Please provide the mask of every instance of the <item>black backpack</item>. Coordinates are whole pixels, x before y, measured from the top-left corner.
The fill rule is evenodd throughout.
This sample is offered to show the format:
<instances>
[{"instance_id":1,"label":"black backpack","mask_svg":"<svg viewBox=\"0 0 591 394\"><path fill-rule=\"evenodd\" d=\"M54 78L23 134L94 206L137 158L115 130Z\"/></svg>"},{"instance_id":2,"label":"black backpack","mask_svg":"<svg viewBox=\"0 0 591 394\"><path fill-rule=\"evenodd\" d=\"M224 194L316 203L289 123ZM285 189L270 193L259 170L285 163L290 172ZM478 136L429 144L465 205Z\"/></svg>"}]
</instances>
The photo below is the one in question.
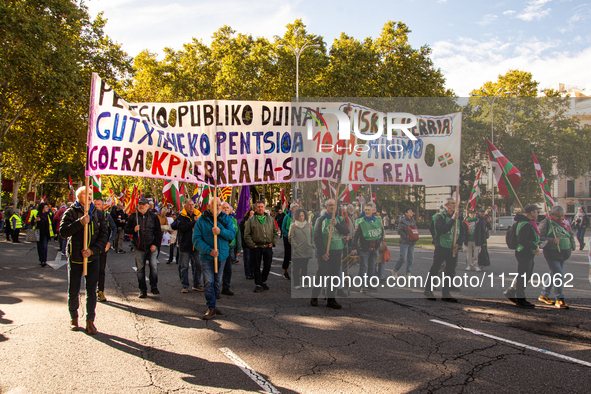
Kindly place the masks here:
<instances>
[{"instance_id":1,"label":"black backpack","mask_svg":"<svg viewBox=\"0 0 591 394\"><path fill-rule=\"evenodd\" d=\"M519 244L517 231L518 223L514 223L508 230L506 234L506 243L509 249L514 250L516 249Z\"/></svg>"}]
</instances>

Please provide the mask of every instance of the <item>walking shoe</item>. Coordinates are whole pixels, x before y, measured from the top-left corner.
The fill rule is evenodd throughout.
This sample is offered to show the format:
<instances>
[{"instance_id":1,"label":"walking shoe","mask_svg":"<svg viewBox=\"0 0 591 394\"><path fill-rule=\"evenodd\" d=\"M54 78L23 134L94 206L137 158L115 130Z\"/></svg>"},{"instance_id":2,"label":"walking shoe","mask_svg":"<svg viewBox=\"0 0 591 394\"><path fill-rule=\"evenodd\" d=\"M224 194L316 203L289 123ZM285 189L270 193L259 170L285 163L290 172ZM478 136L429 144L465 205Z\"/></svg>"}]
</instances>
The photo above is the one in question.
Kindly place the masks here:
<instances>
[{"instance_id":1,"label":"walking shoe","mask_svg":"<svg viewBox=\"0 0 591 394\"><path fill-rule=\"evenodd\" d=\"M336 300L329 300L326 306L330 308L337 309L341 309L342 307L341 303L340 305Z\"/></svg>"},{"instance_id":2,"label":"walking shoe","mask_svg":"<svg viewBox=\"0 0 591 394\"><path fill-rule=\"evenodd\" d=\"M246 276L245 278L248 280L253 280L254 278L254 276L250 275L252 276Z\"/></svg>"},{"instance_id":3,"label":"walking shoe","mask_svg":"<svg viewBox=\"0 0 591 394\"><path fill-rule=\"evenodd\" d=\"M516 304L518 303L517 299L514 297L516 296L515 291L511 288L509 288L503 293L510 301Z\"/></svg>"},{"instance_id":4,"label":"walking shoe","mask_svg":"<svg viewBox=\"0 0 591 394\"><path fill-rule=\"evenodd\" d=\"M159 290L157 289L159 288L152 288L151 291L151 293L157 295L155 294L160 294Z\"/></svg>"},{"instance_id":5,"label":"walking shoe","mask_svg":"<svg viewBox=\"0 0 591 394\"><path fill-rule=\"evenodd\" d=\"M41 265L41 267L46 267L48 264L46 262L42 262Z\"/></svg>"},{"instance_id":6,"label":"walking shoe","mask_svg":"<svg viewBox=\"0 0 591 394\"><path fill-rule=\"evenodd\" d=\"M86 328L87 334L92 335L94 335L98 332L93 322L93 320L89 319L88 319L86 324Z\"/></svg>"},{"instance_id":7,"label":"walking shoe","mask_svg":"<svg viewBox=\"0 0 591 394\"><path fill-rule=\"evenodd\" d=\"M471 266L467 266L465 270L467 271L471 271L472 269L472 267Z\"/></svg>"},{"instance_id":8,"label":"walking shoe","mask_svg":"<svg viewBox=\"0 0 591 394\"><path fill-rule=\"evenodd\" d=\"M294 290L298 290L301 289L301 286L294 286Z\"/></svg>"},{"instance_id":9,"label":"walking shoe","mask_svg":"<svg viewBox=\"0 0 591 394\"><path fill-rule=\"evenodd\" d=\"M569 307L565 302L564 300L557 300L555 304L556 307L560 309L569 309Z\"/></svg>"},{"instance_id":10,"label":"walking shoe","mask_svg":"<svg viewBox=\"0 0 591 394\"><path fill-rule=\"evenodd\" d=\"M105 296L104 297L104 292L102 291L98 291L97 296L99 302L106 302L107 300Z\"/></svg>"},{"instance_id":11,"label":"walking shoe","mask_svg":"<svg viewBox=\"0 0 591 394\"><path fill-rule=\"evenodd\" d=\"M392 275L394 278L398 278L398 272L396 270L392 270Z\"/></svg>"},{"instance_id":12,"label":"walking shoe","mask_svg":"<svg viewBox=\"0 0 591 394\"><path fill-rule=\"evenodd\" d=\"M546 304L550 305L554 305L556 303L547 297L543 295L540 295L538 298L538 300L545 303Z\"/></svg>"},{"instance_id":13,"label":"walking shoe","mask_svg":"<svg viewBox=\"0 0 591 394\"><path fill-rule=\"evenodd\" d=\"M436 301L436 299L432 291L426 290L425 289L424 293L423 293L427 300L432 301Z\"/></svg>"},{"instance_id":14,"label":"walking shoe","mask_svg":"<svg viewBox=\"0 0 591 394\"><path fill-rule=\"evenodd\" d=\"M222 289L221 294L227 295L229 296L233 296L234 294L233 290L232 292L229 288L225 289Z\"/></svg>"},{"instance_id":15,"label":"walking shoe","mask_svg":"<svg viewBox=\"0 0 591 394\"><path fill-rule=\"evenodd\" d=\"M205 314L202 318L204 320L209 320L213 318L216 314L215 309L208 309Z\"/></svg>"},{"instance_id":16,"label":"walking shoe","mask_svg":"<svg viewBox=\"0 0 591 394\"><path fill-rule=\"evenodd\" d=\"M95 335L98 331L94 325L94 323L91 319L87 319L89 320L86 320L86 333L89 335Z\"/></svg>"},{"instance_id":17,"label":"walking shoe","mask_svg":"<svg viewBox=\"0 0 591 394\"><path fill-rule=\"evenodd\" d=\"M233 260L233 264L238 264L239 262L239 260Z\"/></svg>"},{"instance_id":18,"label":"walking shoe","mask_svg":"<svg viewBox=\"0 0 591 394\"><path fill-rule=\"evenodd\" d=\"M181 291L181 293L188 293L188 289L187 287L183 287Z\"/></svg>"},{"instance_id":19,"label":"walking shoe","mask_svg":"<svg viewBox=\"0 0 591 394\"><path fill-rule=\"evenodd\" d=\"M477 272L481 272L483 269L480 267L476 267L475 270Z\"/></svg>"},{"instance_id":20,"label":"walking shoe","mask_svg":"<svg viewBox=\"0 0 591 394\"><path fill-rule=\"evenodd\" d=\"M311 306L318 306L318 299L316 298L311 298L310 302Z\"/></svg>"},{"instance_id":21,"label":"walking shoe","mask_svg":"<svg viewBox=\"0 0 591 394\"><path fill-rule=\"evenodd\" d=\"M283 274L283 278L287 280L290 280L291 279L289 274L288 272L284 272Z\"/></svg>"},{"instance_id":22,"label":"walking shoe","mask_svg":"<svg viewBox=\"0 0 591 394\"><path fill-rule=\"evenodd\" d=\"M169 260L165 263L167 264L171 264L171 261Z\"/></svg>"},{"instance_id":23,"label":"walking shoe","mask_svg":"<svg viewBox=\"0 0 591 394\"><path fill-rule=\"evenodd\" d=\"M118 254L120 252L118 250L114 249L113 248L114 253Z\"/></svg>"},{"instance_id":24,"label":"walking shoe","mask_svg":"<svg viewBox=\"0 0 591 394\"><path fill-rule=\"evenodd\" d=\"M457 303L458 301L457 299L449 295L449 296L442 297L442 299L441 300L446 302Z\"/></svg>"},{"instance_id":25,"label":"walking shoe","mask_svg":"<svg viewBox=\"0 0 591 394\"><path fill-rule=\"evenodd\" d=\"M214 310L216 315L223 315L223 312L219 309L216 307Z\"/></svg>"},{"instance_id":26,"label":"walking shoe","mask_svg":"<svg viewBox=\"0 0 591 394\"><path fill-rule=\"evenodd\" d=\"M137 297L142 299L147 298L147 292L140 292L139 296Z\"/></svg>"},{"instance_id":27,"label":"walking shoe","mask_svg":"<svg viewBox=\"0 0 591 394\"><path fill-rule=\"evenodd\" d=\"M262 287L263 290L269 290L269 288L266 283L263 283L261 287Z\"/></svg>"},{"instance_id":28,"label":"walking shoe","mask_svg":"<svg viewBox=\"0 0 591 394\"><path fill-rule=\"evenodd\" d=\"M516 306L520 308L531 309L535 308L535 305L529 302L524 299L516 299Z\"/></svg>"},{"instance_id":29,"label":"walking shoe","mask_svg":"<svg viewBox=\"0 0 591 394\"><path fill-rule=\"evenodd\" d=\"M192 289L199 292L204 292L204 290L203 286L193 286Z\"/></svg>"},{"instance_id":30,"label":"walking shoe","mask_svg":"<svg viewBox=\"0 0 591 394\"><path fill-rule=\"evenodd\" d=\"M117 253L121 254L125 254L127 252L122 249L120 249Z\"/></svg>"},{"instance_id":31,"label":"walking shoe","mask_svg":"<svg viewBox=\"0 0 591 394\"><path fill-rule=\"evenodd\" d=\"M70 324L69 329L72 331L77 331L79 329L78 324L78 318L73 318L70 320Z\"/></svg>"},{"instance_id":32,"label":"walking shoe","mask_svg":"<svg viewBox=\"0 0 591 394\"><path fill-rule=\"evenodd\" d=\"M256 293L261 292L263 289L263 287L258 285L256 287L255 285L254 292Z\"/></svg>"}]
</instances>

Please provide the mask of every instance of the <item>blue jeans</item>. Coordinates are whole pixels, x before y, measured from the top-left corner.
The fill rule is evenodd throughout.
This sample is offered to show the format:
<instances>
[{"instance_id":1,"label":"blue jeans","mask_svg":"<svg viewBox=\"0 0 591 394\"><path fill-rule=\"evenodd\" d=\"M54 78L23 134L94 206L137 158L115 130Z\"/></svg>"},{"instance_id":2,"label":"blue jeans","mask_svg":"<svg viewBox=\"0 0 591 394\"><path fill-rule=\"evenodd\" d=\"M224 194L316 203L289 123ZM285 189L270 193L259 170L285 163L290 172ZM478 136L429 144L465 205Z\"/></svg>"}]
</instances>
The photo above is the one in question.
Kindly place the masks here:
<instances>
[{"instance_id":1,"label":"blue jeans","mask_svg":"<svg viewBox=\"0 0 591 394\"><path fill-rule=\"evenodd\" d=\"M226 260L222 260L218 261L218 273L214 273L214 260L205 260L201 262L203 272L205 293L206 302L208 309L215 309L217 299L220 293L220 287L223 274L225 266Z\"/></svg>"},{"instance_id":2,"label":"blue jeans","mask_svg":"<svg viewBox=\"0 0 591 394\"><path fill-rule=\"evenodd\" d=\"M549 297L553 287L556 300L564 300L563 287L561 282L563 279L563 270L565 261L561 261L553 259L546 258L546 261L549 267L550 275L550 283L544 282L544 286L542 290L542 296ZM561 286L555 286L554 283L555 279L557 283L561 283Z\"/></svg>"},{"instance_id":3,"label":"blue jeans","mask_svg":"<svg viewBox=\"0 0 591 394\"><path fill-rule=\"evenodd\" d=\"M189 266L189 262L192 268L193 284L194 288L195 287L201 286L201 278L202 272L201 263L199 259L199 252L195 250L190 252L181 252L180 255L179 269L181 273L181 282L183 288L188 288L190 283L189 282L189 276L188 272Z\"/></svg>"},{"instance_id":4,"label":"blue jeans","mask_svg":"<svg viewBox=\"0 0 591 394\"><path fill-rule=\"evenodd\" d=\"M83 264L79 264L68 261L68 306L71 318L78 318L79 296L83 275ZM94 320L97 300L96 292L99 270L99 259L87 262L87 276L85 277L86 299L86 315L87 320Z\"/></svg>"},{"instance_id":5,"label":"blue jeans","mask_svg":"<svg viewBox=\"0 0 591 394\"><path fill-rule=\"evenodd\" d=\"M366 273L368 277L372 277L376 275L376 262L378 254L377 251L359 251L360 260L360 264L358 276L363 277Z\"/></svg>"},{"instance_id":6,"label":"blue jeans","mask_svg":"<svg viewBox=\"0 0 591 394\"><path fill-rule=\"evenodd\" d=\"M248 277L253 276L250 264L251 250L250 248L244 247L243 248L243 254L244 268L245 276Z\"/></svg>"},{"instance_id":7,"label":"blue jeans","mask_svg":"<svg viewBox=\"0 0 591 394\"><path fill-rule=\"evenodd\" d=\"M405 261L406 263L406 274L410 275L411 273L413 263L414 259L414 250L415 244L408 244L400 243L400 256L395 266L395 271L399 271Z\"/></svg>"},{"instance_id":8,"label":"blue jeans","mask_svg":"<svg viewBox=\"0 0 591 394\"><path fill-rule=\"evenodd\" d=\"M153 252L149 251L140 251L136 249L135 252L135 256L138 282L139 288L141 292L146 293L147 291L147 287L145 279L146 260L150 260L148 262L150 271L149 276L149 280L151 289L157 289L158 278L157 263L157 250Z\"/></svg>"},{"instance_id":9,"label":"blue jeans","mask_svg":"<svg viewBox=\"0 0 591 394\"><path fill-rule=\"evenodd\" d=\"M39 259L39 261L43 263L47 262L47 258L48 246L49 238L47 235L40 233L39 240L38 242L37 240L37 247Z\"/></svg>"},{"instance_id":10,"label":"blue jeans","mask_svg":"<svg viewBox=\"0 0 591 394\"><path fill-rule=\"evenodd\" d=\"M222 289L226 290L230 288L232 275L233 266L233 262L235 258L235 254L234 251L230 251L229 256L226 260L223 273L223 278Z\"/></svg>"},{"instance_id":11,"label":"blue jeans","mask_svg":"<svg viewBox=\"0 0 591 394\"><path fill-rule=\"evenodd\" d=\"M583 250L585 245L585 243L584 239L586 231L586 227L580 227L577 231L576 236L579 242L580 246L580 250Z\"/></svg>"}]
</instances>

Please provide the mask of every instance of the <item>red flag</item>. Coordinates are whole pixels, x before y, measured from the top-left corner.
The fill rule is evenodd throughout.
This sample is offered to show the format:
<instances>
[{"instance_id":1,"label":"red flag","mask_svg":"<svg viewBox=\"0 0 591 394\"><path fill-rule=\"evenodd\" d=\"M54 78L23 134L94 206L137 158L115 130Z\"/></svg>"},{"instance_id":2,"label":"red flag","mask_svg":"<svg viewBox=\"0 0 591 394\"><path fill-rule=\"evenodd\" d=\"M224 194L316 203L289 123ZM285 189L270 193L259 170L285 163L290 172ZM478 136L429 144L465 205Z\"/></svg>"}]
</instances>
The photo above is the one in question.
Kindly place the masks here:
<instances>
[{"instance_id":1,"label":"red flag","mask_svg":"<svg viewBox=\"0 0 591 394\"><path fill-rule=\"evenodd\" d=\"M287 210L287 203L285 195L285 190L283 189L281 189L281 194L280 198L281 208L284 212Z\"/></svg>"},{"instance_id":2,"label":"red flag","mask_svg":"<svg viewBox=\"0 0 591 394\"><path fill-rule=\"evenodd\" d=\"M490 141L486 140L488 147L489 156L495 179L496 179L500 194L507 197L516 197L516 189L521 179L521 172L510 162L506 158Z\"/></svg>"},{"instance_id":3,"label":"red flag","mask_svg":"<svg viewBox=\"0 0 591 394\"><path fill-rule=\"evenodd\" d=\"M323 194L327 197L333 199L336 194L336 189L332 183L326 180L321 180Z\"/></svg>"},{"instance_id":4,"label":"red flag","mask_svg":"<svg viewBox=\"0 0 591 394\"><path fill-rule=\"evenodd\" d=\"M71 181L71 177L72 176L68 175L69 181L69 186L68 184L69 189L72 189L73 188L72 179Z\"/></svg>"},{"instance_id":5,"label":"red flag","mask_svg":"<svg viewBox=\"0 0 591 394\"><path fill-rule=\"evenodd\" d=\"M479 173L478 173L473 186L469 199L468 204L470 207L469 211L474 211L476 207L481 194L480 191L479 184L480 178L482 171L482 169L480 169Z\"/></svg>"},{"instance_id":6,"label":"red flag","mask_svg":"<svg viewBox=\"0 0 591 394\"><path fill-rule=\"evenodd\" d=\"M359 184L357 185L347 184L346 188L342 191L340 198L341 202L350 204L353 201L358 190L361 185Z\"/></svg>"},{"instance_id":7,"label":"red flag","mask_svg":"<svg viewBox=\"0 0 591 394\"><path fill-rule=\"evenodd\" d=\"M541 187L547 204L550 209L556 204L553 198L548 184L539 162L532 149L532 153L534 164L535 169L538 180Z\"/></svg>"}]
</instances>

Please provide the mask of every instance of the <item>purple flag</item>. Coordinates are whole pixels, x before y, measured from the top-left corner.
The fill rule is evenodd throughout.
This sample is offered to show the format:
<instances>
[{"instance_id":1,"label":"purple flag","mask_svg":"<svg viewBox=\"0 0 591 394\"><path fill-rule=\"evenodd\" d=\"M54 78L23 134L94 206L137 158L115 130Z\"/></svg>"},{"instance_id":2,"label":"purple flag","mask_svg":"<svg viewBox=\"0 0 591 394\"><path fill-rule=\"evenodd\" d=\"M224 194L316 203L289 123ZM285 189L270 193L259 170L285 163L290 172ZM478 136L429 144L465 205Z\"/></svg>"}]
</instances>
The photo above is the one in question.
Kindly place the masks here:
<instances>
[{"instance_id":1,"label":"purple flag","mask_svg":"<svg viewBox=\"0 0 591 394\"><path fill-rule=\"evenodd\" d=\"M238 223L240 223L250 208L250 200L251 198L249 186L247 185L241 187L241 190L237 207L235 216Z\"/></svg>"}]
</instances>

